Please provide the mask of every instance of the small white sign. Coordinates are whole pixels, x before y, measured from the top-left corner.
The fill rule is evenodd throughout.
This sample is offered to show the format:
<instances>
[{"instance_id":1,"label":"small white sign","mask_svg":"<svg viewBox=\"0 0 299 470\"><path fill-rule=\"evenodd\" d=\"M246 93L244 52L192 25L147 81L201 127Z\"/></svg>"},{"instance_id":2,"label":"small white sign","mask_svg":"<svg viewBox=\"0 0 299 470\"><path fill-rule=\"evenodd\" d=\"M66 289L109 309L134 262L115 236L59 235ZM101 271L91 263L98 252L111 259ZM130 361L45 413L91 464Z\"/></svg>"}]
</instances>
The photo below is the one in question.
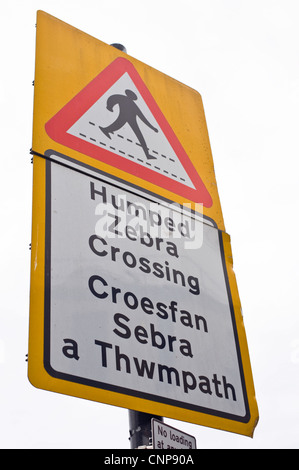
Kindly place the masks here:
<instances>
[{"instance_id":1,"label":"small white sign","mask_svg":"<svg viewBox=\"0 0 299 470\"><path fill-rule=\"evenodd\" d=\"M195 437L155 419L152 419L152 439L153 449L196 449L196 441Z\"/></svg>"}]
</instances>

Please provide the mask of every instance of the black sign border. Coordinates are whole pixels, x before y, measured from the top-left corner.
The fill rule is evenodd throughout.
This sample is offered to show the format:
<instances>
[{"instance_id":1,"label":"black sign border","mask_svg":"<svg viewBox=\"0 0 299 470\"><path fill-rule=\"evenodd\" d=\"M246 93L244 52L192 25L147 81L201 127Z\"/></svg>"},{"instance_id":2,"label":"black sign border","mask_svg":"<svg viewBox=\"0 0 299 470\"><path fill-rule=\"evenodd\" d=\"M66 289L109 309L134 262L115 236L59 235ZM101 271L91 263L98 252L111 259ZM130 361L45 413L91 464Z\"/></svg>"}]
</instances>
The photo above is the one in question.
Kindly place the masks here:
<instances>
[{"instance_id":1,"label":"black sign border","mask_svg":"<svg viewBox=\"0 0 299 470\"><path fill-rule=\"evenodd\" d=\"M217 227L216 223L210 218L201 214L204 218L218 230L221 255L231 315L236 347L241 381L245 408L246 412L244 416L240 416L200 406L158 396L151 394L113 385L60 372L53 369L50 363L50 343L51 321L51 164L58 164L68 168L73 171L77 171L90 177L101 181L110 184L106 179L101 179L102 176L113 180L113 185L118 186L118 183L125 184L134 195L136 190L145 192L145 198L151 200L159 198L161 201L169 203L174 202L164 198L145 189L134 185L116 177L108 174L98 169L73 159L54 150L47 150L44 155L33 152L33 154L46 160L46 171L45 244L45 284L44 307L44 367L50 376L75 383L122 394L168 405L183 409L190 410L239 422L248 423L251 417L249 406L241 354L232 298L227 271L222 237L222 233ZM54 155L65 161L52 159ZM98 173L98 177L90 173L90 171ZM72 164L78 165L82 168L73 167Z\"/></svg>"}]
</instances>

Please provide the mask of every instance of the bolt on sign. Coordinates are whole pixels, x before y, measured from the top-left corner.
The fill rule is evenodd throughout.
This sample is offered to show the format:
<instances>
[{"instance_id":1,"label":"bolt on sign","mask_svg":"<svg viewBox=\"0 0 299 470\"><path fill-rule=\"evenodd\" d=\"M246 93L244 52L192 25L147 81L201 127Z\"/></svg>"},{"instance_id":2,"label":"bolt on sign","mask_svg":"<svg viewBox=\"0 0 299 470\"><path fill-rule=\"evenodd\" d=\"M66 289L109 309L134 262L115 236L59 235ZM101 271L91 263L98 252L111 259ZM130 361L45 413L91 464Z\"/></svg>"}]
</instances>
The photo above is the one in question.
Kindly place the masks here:
<instances>
[{"instance_id":1,"label":"bolt on sign","mask_svg":"<svg viewBox=\"0 0 299 470\"><path fill-rule=\"evenodd\" d=\"M118 50L99 41L39 10L37 22L36 60L33 135L33 201L29 349L28 371L30 383L39 388L252 436L258 417L252 375L236 280L233 270L230 237L225 231L201 97L197 92Z\"/></svg>"}]
</instances>

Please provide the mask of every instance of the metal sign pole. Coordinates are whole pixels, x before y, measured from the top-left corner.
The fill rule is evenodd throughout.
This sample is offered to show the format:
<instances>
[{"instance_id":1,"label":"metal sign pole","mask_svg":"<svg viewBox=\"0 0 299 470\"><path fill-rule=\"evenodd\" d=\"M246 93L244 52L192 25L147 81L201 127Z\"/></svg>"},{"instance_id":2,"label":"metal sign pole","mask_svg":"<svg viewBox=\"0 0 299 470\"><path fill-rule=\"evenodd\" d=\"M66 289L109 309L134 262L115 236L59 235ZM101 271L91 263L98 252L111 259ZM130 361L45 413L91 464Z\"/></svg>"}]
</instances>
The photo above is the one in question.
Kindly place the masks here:
<instances>
[{"instance_id":1,"label":"metal sign pole","mask_svg":"<svg viewBox=\"0 0 299 470\"><path fill-rule=\"evenodd\" d=\"M137 411L129 410L129 429L131 449L137 449L141 447L145 447L152 446L152 437L151 422L152 418L156 419L163 422L163 418L159 416L153 415L146 413Z\"/></svg>"},{"instance_id":2,"label":"metal sign pole","mask_svg":"<svg viewBox=\"0 0 299 470\"><path fill-rule=\"evenodd\" d=\"M129 412L129 437L132 449L136 449L143 446L152 446L152 435L151 422L152 418L159 419L157 420L163 421L162 417L149 414L132 410L128 410ZM127 53L126 47L118 43L114 43L110 45L126 53Z\"/></svg>"}]
</instances>

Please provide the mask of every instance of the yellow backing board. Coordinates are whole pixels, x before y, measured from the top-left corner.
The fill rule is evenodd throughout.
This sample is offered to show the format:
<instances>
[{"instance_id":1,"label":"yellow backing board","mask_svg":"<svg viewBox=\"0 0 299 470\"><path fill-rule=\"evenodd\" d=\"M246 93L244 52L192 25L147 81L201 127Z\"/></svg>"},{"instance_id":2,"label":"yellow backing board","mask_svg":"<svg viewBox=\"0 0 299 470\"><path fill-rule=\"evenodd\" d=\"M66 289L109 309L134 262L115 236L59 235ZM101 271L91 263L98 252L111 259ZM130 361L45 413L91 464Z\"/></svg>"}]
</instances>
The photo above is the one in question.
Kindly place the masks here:
<instances>
[{"instance_id":1,"label":"yellow backing board","mask_svg":"<svg viewBox=\"0 0 299 470\"><path fill-rule=\"evenodd\" d=\"M43 155L49 148L100 169L177 203L190 205L215 221L219 229L225 230L217 187L208 133L201 96L198 92L115 48L104 43L39 10L37 20L34 114L32 150ZM62 144L59 136L54 140L57 134L56 129L51 133L52 139L46 131L46 125L77 97L74 104L75 110L80 100L80 106L84 109L82 102L88 93L82 94L82 100L77 96L89 86L94 90L97 83L92 87L92 82L98 78L99 86L108 79L101 79L101 74L111 67L112 73L110 80L113 84L113 74L118 64L112 65L118 60L126 61L138 79L146 96L150 97L157 113L167 127L167 136L171 141L171 135L182 151L186 162L191 168L196 178L200 178L211 199L207 206L199 207L202 202L200 197L192 199L168 190L167 180L166 176L159 185L144 179L141 165L133 174L124 170L125 165L114 166L114 161L119 157L112 153L102 162L79 151L80 145L75 146L77 150ZM99 130L95 137L99 142L104 136ZM161 176L156 171L153 175L152 181ZM95 143L90 140L93 150L97 150ZM156 162L148 161L154 168ZM70 136L66 123L66 135ZM74 107L67 112L72 115ZM56 128L61 124L62 116Z\"/></svg>"}]
</instances>

